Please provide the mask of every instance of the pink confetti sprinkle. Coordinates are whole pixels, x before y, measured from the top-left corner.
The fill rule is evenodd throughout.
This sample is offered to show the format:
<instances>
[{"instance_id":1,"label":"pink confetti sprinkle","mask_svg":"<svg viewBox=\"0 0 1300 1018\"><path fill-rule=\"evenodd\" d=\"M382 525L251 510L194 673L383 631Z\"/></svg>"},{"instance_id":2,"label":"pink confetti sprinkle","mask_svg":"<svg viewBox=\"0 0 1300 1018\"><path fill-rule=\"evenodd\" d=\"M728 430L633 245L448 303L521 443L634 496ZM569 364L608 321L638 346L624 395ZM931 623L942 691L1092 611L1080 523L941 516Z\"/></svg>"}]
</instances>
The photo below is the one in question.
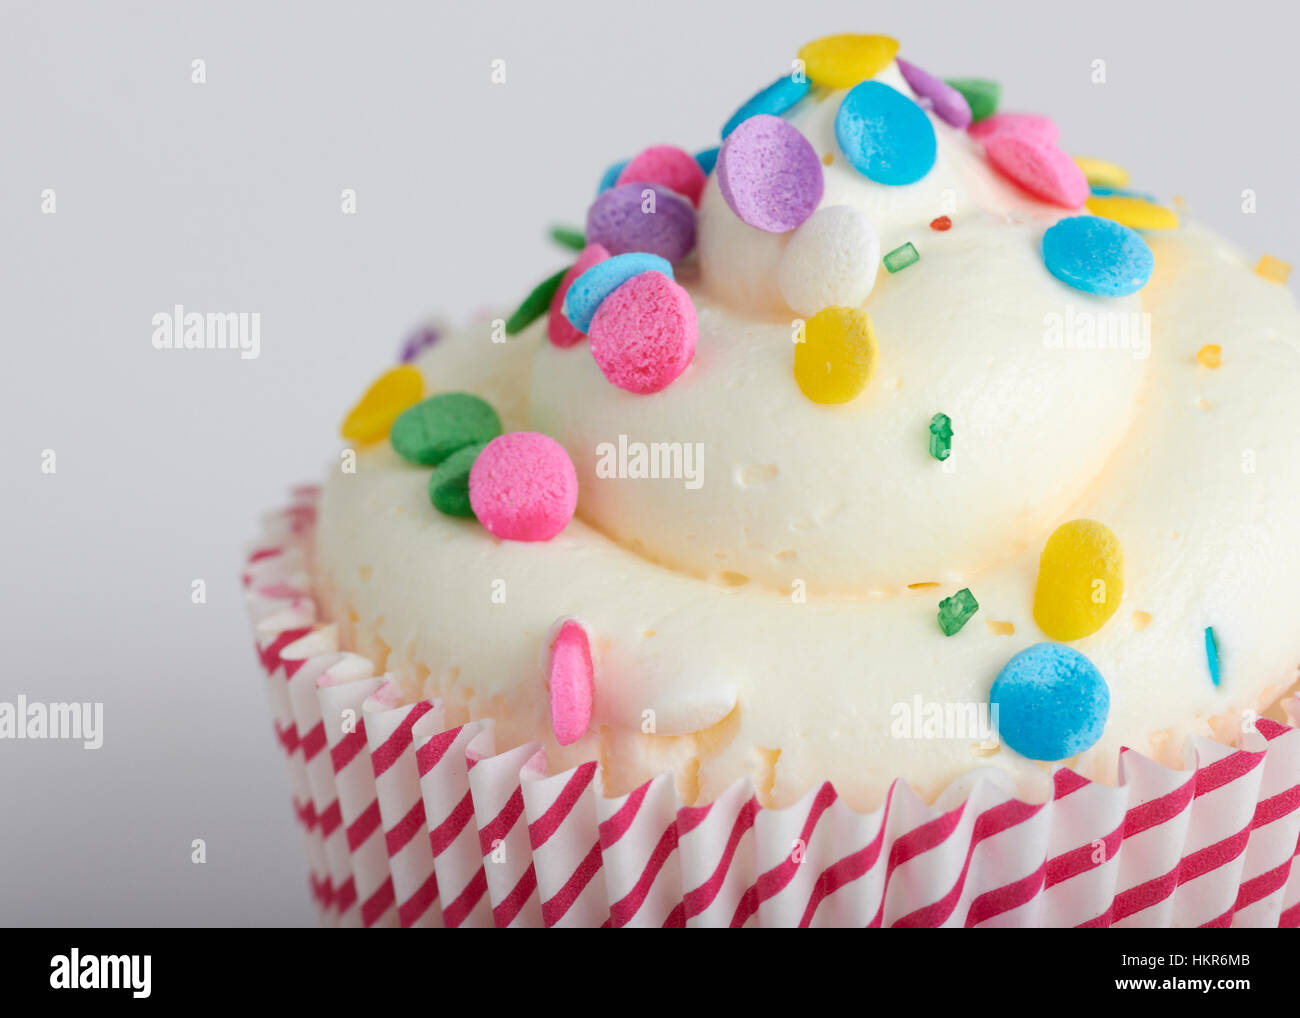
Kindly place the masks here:
<instances>
[{"instance_id":1,"label":"pink confetti sprinkle","mask_svg":"<svg viewBox=\"0 0 1300 1018\"><path fill-rule=\"evenodd\" d=\"M990 163L1004 175L1038 198L1071 209L1082 208L1090 193L1089 185L1083 173L1068 154L1052 143L1014 131L993 133L983 144Z\"/></svg>"},{"instance_id":2,"label":"pink confetti sprinkle","mask_svg":"<svg viewBox=\"0 0 1300 1018\"><path fill-rule=\"evenodd\" d=\"M616 185L631 183L646 183L664 186L689 199L697 207L706 181L705 173L693 155L679 148L667 145L658 145L646 149L629 161L617 178Z\"/></svg>"},{"instance_id":3,"label":"pink confetti sprinkle","mask_svg":"<svg viewBox=\"0 0 1300 1018\"><path fill-rule=\"evenodd\" d=\"M905 60L897 57L896 62L900 72L915 95L923 101L921 105L930 109L946 123L959 129L966 128L971 122L972 115L968 101L960 92L942 80Z\"/></svg>"},{"instance_id":4,"label":"pink confetti sprinkle","mask_svg":"<svg viewBox=\"0 0 1300 1018\"><path fill-rule=\"evenodd\" d=\"M822 163L813 147L797 129L780 117L760 114L743 121L727 138L720 150L715 172L723 198L736 216L749 225L771 233L783 233L795 229L815 211L822 198L824 187Z\"/></svg>"},{"instance_id":5,"label":"pink confetti sprinkle","mask_svg":"<svg viewBox=\"0 0 1300 1018\"><path fill-rule=\"evenodd\" d=\"M572 518L577 505L578 483L575 467L564 448L551 437L534 432L513 432L494 438L475 459L469 475L470 503L475 515L488 531L499 538L520 541L546 541L559 534Z\"/></svg>"},{"instance_id":6,"label":"pink confetti sprinkle","mask_svg":"<svg viewBox=\"0 0 1300 1018\"><path fill-rule=\"evenodd\" d=\"M581 253L575 263L563 276L559 287L551 302L548 318L548 336L551 343L560 348L569 348L582 339L583 335L562 313L563 301L574 280L588 269L610 257L610 253L600 244L589 244Z\"/></svg>"},{"instance_id":7,"label":"pink confetti sprinkle","mask_svg":"<svg viewBox=\"0 0 1300 1018\"><path fill-rule=\"evenodd\" d=\"M592 320L589 332L591 352L605 377L613 384L627 391L640 394L654 393L664 389L682 373L693 357L698 333L696 312L688 292L661 272L648 271L633 277L613 291L601 304Z\"/></svg>"},{"instance_id":8,"label":"pink confetti sprinkle","mask_svg":"<svg viewBox=\"0 0 1300 1018\"><path fill-rule=\"evenodd\" d=\"M1007 131L1014 131L1034 137L1047 144L1055 144L1059 138L1059 129L1052 119L1044 115L1025 113L1006 112L994 114L987 118L971 125L968 129L968 134L973 138L983 141L995 134Z\"/></svg>"},{"instance_id":9,"label":"pink confetti sprinkle","mask_svg":"<svg viewBox=\"0 0 1300 1018\"><path fill-rule=\"evenodd\" d=\"M580 624L568 619L561 626L552 644L549 679L551 719L555 736L560 745L569 745L580 739L586 732L590 725L594 695L594 672L588 636Z\"/></svg>"}]
</instances>

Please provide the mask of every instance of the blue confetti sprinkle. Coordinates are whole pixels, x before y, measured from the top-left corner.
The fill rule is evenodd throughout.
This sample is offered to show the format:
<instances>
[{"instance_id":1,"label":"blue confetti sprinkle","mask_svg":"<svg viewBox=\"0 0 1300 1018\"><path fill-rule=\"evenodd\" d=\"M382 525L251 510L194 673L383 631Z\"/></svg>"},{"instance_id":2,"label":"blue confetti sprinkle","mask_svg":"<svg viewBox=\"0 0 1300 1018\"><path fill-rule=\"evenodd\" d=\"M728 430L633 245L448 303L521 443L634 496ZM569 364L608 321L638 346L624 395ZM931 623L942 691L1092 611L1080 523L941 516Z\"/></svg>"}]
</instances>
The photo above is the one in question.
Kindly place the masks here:
<instances>
[{"instance_id":1,"label":"blue confetti sprinkle","mask_svg":"<svg viewBox=\"0 0 1300 1018\"><path fill-rule=\"evenodd\" d=\"M780 115L786 112L807 95L810 89L810 83L805 75L798 81L791 75L784 75L761 90L740 106L722 128L721 136L724 141L739 124L753 116L761 114Z\"/></svg>"},{"instance_id":2,"label":"blue confetti sprinkle","mask_svg":"<svg viewBox=\"0 0 1300 1018\"><path fill-rule=\"evenodd\" d=\"M631 252L614 256L593 266L575 279L566 294L562 307L562 313L576 329L586 335L597 309L607 296L632 277L648 271L658 271L671 279L675 278L671 264L660 256L643 252Z\"/></svg>"},{"instance_id":3,"label":"blue confetti sprinkle","mask_svg":"<svg viewBox=\"0 0 1300 1018\"><path fill-rule=\"evenodd\" d=\"M885 84L870 80L857 85L843 98L835 120L836 140L853 169L875 182L894 186L910 184L922 179L935 164L937 145L933 126L927 114L911 99Z\"/></svg>"},{"instance_id":4,"label":"blue confetti sprinkle","mask_svg":"<svg viewBox=\"0 0 1300 1018\"><path fill-rule=\"evenodd\" d=\"M998 734L1010 748L1031 760L1060 761L1088 749L1101 737L1108 716L1110 699L1108 686L1090 659L1063 644L1044 642L1029 647L1013 656L997 675L990 692L990 704L996 708Z\"/></svg>"},{"instance_id":5,"label":"blue confetti sprinkle","mask_svg":"<svg viewBox=\"0 0 1300 1018\"><path fill-rule=\"evenodd\" d=\"M598 186L598 194L602 193L614 187L618 177L631 160L625 159L612 165L607 169L602 177Z\"/></svg>"},{"instance_id":6,"label":"blue confetti sprinkle","mask_svg":"<svg viewBox=\"0 0 1300 1018\"><path fill-rule=\"evenodd\" d=\"M1158 202L1154 196L1146 193L1133 191L1128 189L1097 185L1090 188L1091 194L1098 197L1116 196L1137 198L1154 204Z\"/></svg>"},{"instance_id":7,"label":"blue confetti sprinkle","mask_svg":"<svg viewBox=\"0 0 1300 1018\"><path fill-rule=\"evenodd\" d=\"M1136 292L1148 281L1154 268L1154 257L1146 241L1135 231L1111 219L1084 215L1064 218L1045 232L1042 242L1042 256L1046 266L1053 276L1075 289L1104 296L1126 296Z\"/></svg>"},{"instance_id":8,"label":"blue confetti sprinkle","mask_svg":"<svg viewBox=\"0 0 1300 1018\"><path fill-rule=\"evenodd\" d=\"M720 147L715 147L695 153L695 159L707 177L713 171L720 151Z\"/></svg>"},{"instance_id":9,"label":"blue confetti sprinkle","mask_svg":"<svg viewBox=\"0 0 1300 1018\"><path fill-rule=\"evenodd\" d=\"M1218 646L1213 627L1207 627L1204 631L1204 637L1207 660L1212 682L1215 687L1220 687L1220 663Z\"/></svg>"}]
</instances>

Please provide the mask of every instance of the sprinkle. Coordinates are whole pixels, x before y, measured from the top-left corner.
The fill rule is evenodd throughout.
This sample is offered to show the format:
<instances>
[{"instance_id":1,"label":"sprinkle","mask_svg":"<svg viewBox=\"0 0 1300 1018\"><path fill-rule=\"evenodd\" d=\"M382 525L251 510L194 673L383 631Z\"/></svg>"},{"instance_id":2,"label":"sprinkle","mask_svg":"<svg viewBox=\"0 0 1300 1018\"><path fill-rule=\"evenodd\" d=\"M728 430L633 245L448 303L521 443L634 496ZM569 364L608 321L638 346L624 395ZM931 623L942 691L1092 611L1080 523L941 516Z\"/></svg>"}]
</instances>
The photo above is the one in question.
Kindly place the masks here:
<instances>
[{"instance_id":1,"label":"sprinkle","mask_svg":"<svg viewBox=\"0 0 1300 1018\"><path fill-rule=\"evenodd\" d=\"M874 285L880 262L880 242L867 216L857 208L845 204L820 208L794 231L777 264L777 285L787 304L800 315L809 316L830 305L858 306L866 300Z\"/></svg>"},{"instance_id":2,"label":"sprinkle","mask_svg":"<svg viewBox=\"0 0 1300 1018\"><path fill-rule=\"evenodd\" d=\"M1074 155L1073 160L1083 173L1090 185L1117 188L1126 188L1130 181L1129 172L1121 166L1107 161L1086 156Z\"/></svg>"},{"instance_id":3,"label":"sprinkle","mask_svg":"<svg viewBox=\"0 0 1300 1018\"><path fill-rule=\"evenodd\" d=\"M608 168L603 175L599 183L597 193L598 195L614 187L618 177L629 160L622 160L615 163Z\"/></svg>"},{"instance_id":4,"label":"sprinkle","mask_svg":"<svg viewBox=\"0 0 1300 1018\"><path fill-rule=\"evenodd\" d=\"M990 705L996 708L999 737L1014 751L1032 760L1058 761L1079 753L1094 745L1102 735L1109 712L1110 699L1108 686L1094 664L1080 653L1064 645L1043 642L1031 646L1013 656L1000 671L990 690Z\"/></svg>"},{"instance_id":5,"label":"sprinkle","mask_svg":"<svg viewBox=\"0 0 1300 1018\"><path fill-rule=\"evenodd\" d=\"M1094 520L1078 519L1062 524L1049 537L1041 554L1034 598L1034 618L1041 630L1053 640L1074 641L1096 633L1119 608L1124 592L1124 555L1119 541L1108 527Z\"/></svg>"},{"instance_id":6,"label":"sprinkle","mask_svg":"<svg viewBox=\"0 0 1300 1018\"><path fill-rule=\"evenodd\" d=\"M1256 274L1269 281L1281 284L1287 283L1291 270L1291 265L1287 262L1264 253L1255 267Z\"/></svg>"},{"instance_id":7,"label":"sprinkle","mask_svg":"<svg viewBox=\"0 0 1300 1018\"><path fill-rule=\"evenodd\" d=\"M1114 220L1133 229L1142 230L1162 230L1176 228L1180 223L1176 213L1145 198L1123 194L1093 195L1085 203L1088 210L1096 215Z\"/></svg>"},{"instance_id":8,"label":"sprinkle","mask_svg":"<svg viewBox=\"0 0 1300 1018\"><path fill-rule=\"evenodd\" d=\"M696 153L695 158L702 171L707 175L713 172L720 149L719 147L712 147Z\"/></svg>"},{"instance_id":9,"label":"sprinkle","mask_svg":"<svg viewBox=\"0 0 1300 1018\"><path fill-rule=\"evenodd\" d=\"M589 208L586 229L587 243L599 243L613 254L644 252L660 255L671 262L679 261L687 255L696 243L696 212L689 200L662 186L639 183L625 183L603 192Z\"/></svg>"},{"instance_id":10,"label":"sprinkle","mask_svg":"<svg viewBox=\"0 0 1300 1018\"><path fill-rule=\"evenodd\" d=\"M570 745L582 737L590 725L594 695L594 675L589 638L580 624L572 620L565 620L552 643L549 671L549 687L551 722L557 742L561 745Z\"/></svg>"},{"instance_id":11,"label":"sprinkle","mask_svg":"<svg viewBox=\"0 0 1300 1018\"><path fill-rule=\"evenodd\" d=\"M632 277L647 271L657 271L673 279L673 269L666 260L656 255L636 252L613 256L595 264L573 280L562 301L562 314L581 334L589 333L591 321L601 303L612 292Z\"/></svg>"},{"instance_id":12,"label":"sprinkle","mask_svg":"<svg viewBox=\"0 0 1300 1018\"><path fill-rule=\"evenodd\" d=\"M978 122L991 116L995 113L1000 97L1000 84L993 80L974 78L946 78L946 83L958 91L966 100L970 108L972 122Z\"/></svg>"},{"instance_id":13,"label":"sprinkle","mask_svg":"<svg viewBox=\"0 0 1300 1018\"><path fill-rule=\"evenodd\" d=\"M393 423L390 438L393 449L407 462L425 466L437 465L459 449L472 443L486 443L501 433L500 420L494 409L481 398L467 393L453 392L430 397L404 411Z\"/></svg>"},{"instance_id":14,"label":"sprinkle","mask_svg":"<svg viewBox=\"0 0 1300 1018\"><path fill-rule=\"evenodd\" d=\"M585 236L581 231L573 228L561 226L553 226L549 232L549 237L561 246L580 251L586 246Z\"/></svg>"},{"instance_id":15,"label":"sprinkle","mask_svg":"<svg viewBox=\"0 0 1300 1018\"><path fill-rule=\"evenodd\" d=\"M1155 204L1157 200L1153 195L1122 188L1103 185L1091 185L1090 190L1093 195L1101 197L1114 196L1123 196L1141 199ZM1173 196L1173 204L1182 206L1182 201L1179 196Z\"/></svg>"},{"instance_id":16,"label":"sprinkle","mask_svg":"<svg viewBox=\"0 0 1300 1018\"><path fill-rule=\"evenodd\" d=\"M417 330L408 337L403 344L399 357L399 362L405 364L412 362L421 354L435 344L440 338L440 330L433 326L426 326Z\"/></svg>"},{"instance_id":17,"label":"sprinkle","mask_svg":"<svg viewBox=\"0 0 1300 1018\"><path fill-rule=\"evenodd\" d=\"M834 160L834 153L829 151L822 155L822 164L828 167L832 165Z\"/></svg>"},{"instance_id":18,"label":"sprinkle","mask_svg":"<svg viewBox=\"0 0 1300 1018\"><path fill-rule=\"evenodd\" d=\"M888 253L882 258L886 268L892 274L897 272L913 264L919 260L919 253L910 241Z\"/></svg>"},{"instance_id":19,"label":"sprinkle","mask_svg":"<svg viewBox=\"0 0 1300 1018\"><path fill-rule=\"evenodd\" d=\"M1149 246L1138 233L1112 220L1090 216L1075 216L1062 219L1045 232L1042 242L1042 253L1046 267L1057 278L1075 289L1104 296L1124 296L1137 292L1147 283L1154 268L1154 257Z\"/></svg>"},{"instance_id":20,"label":"sprinkle","mask_svg":"<svg viewBox=\"0 0 1300 1018\"><path fill-rule=\"evenodd\" d=\"M476 458L469 476L470 501L474 514L490 533L502 539L521 541L546 541L559 534L572 518L577 503L578 485L576 471L565 449L548 436L531 432L514 432L494 438Z\"/></svg>"},{"instance_id":21,"label":"sprinkle","mask_svg":"<svg viewBox=\"0 0 1300 1018\"><path fill-rule=\"evenodd\" d=\"M408 365L401 365L387 371L374 381L342 422L340 433L344 439L364 443L379 441L387 435L395 420L401 413L420 399L423 391L423 379L418 369Z\"/></svg>"},{"instance_id":22,"label":"sprinkle","mask_svg":"<svg viewBox=\"0 0 1300 1018\"><path fill-rule=\"evenodd\" d=\"M896 62L900 72L911 89L922 101L921 105L931 108L946 123L958 129L966 128L972 121L971 108L965 96L943 80L898 57Z\"/></svg>"},{"instance_id":23,"label":"sprinkle","mask_svg":"<svg viewBox=\"0 0 1300 1018\"><path fill-rule=\"evenodd\" d=\"M1217 688L1220 684L1220 659L1217 638L1212 626L1204 629L1204 641L1208 667L1213 685Z\"/></svg>"},{"instance_id":24,"label":"sprinkle","mask_svg":"<svg viewBox=\"0 0 1300 1018\"><path fill-rule=\"evenodd\" d=\"M645 149L628 162L617 179L617 184L644 183L664 186L691 201L697 207L706 179L706 174L694 157L682 149L668 145L658 145Z\"/></svg>"},{"instance_id":25,"label":"sprinkle","mask_svg":"<svg viewBox=\"0 0 1300 1018\"><path fill-rule=\"evenodd\" d=\"M809 79L817 85L833 89L849 88L866 79L874 77L894 60L899 46L897 40L887 36L851 34L846 33L819 38L804 45L796 54L803 63Z\"/></svg>"},{"instance_id":26,"label":"sprinkle","mask_svg":"<svg viewBox=\"0 0 1300 1018\"><path fill-rule=\"evenodd\" d=\"M762 114L778 116L790 110L809 93L810 84L805 75L797 80L793 75L783 75L751 97L737 109L722 128L721 136L724 141L744 121L754 116Z\"/></svg>"},{"instance_id":27,"label":"sprinkle","mask_svg":"<svg viewBox=\"0 0 1300 1018\"><path fill-rule=\"evenodd\" d=\"M560 270L534 287L505 322L505 332L507 336L516 335L546 312L563 279L566 270Z\"/></svg>"},{"instance_id":28,"label":"sprinkle","mask_svg":"<svg viewBox=\"0 0 1300 1018\"><path fill-rule=\"evenodd\" d=\"M547 331L550 342L557 347L566 348L573 346L585 335L575 328L563 314L563 305L568 292L575 280L593 266L610 258L609 252L600 244L591 244L584 249L575 263L565 273L557 290L552 299L549 309Z\"/></svg>"},{"instance_id":29,"label":"sprinkle","mask_svg":"<svg viewBox=\"0 0 1300 1018\"><path fill-rule=\"evenodd\" d=\"M1132 623L1134 631L1140 631L1146 628L1152 622L1152 613L1139 610L1135 610L1132 614Z\"/></svg>"},{"instance_id":30,"label":"sprinkle","mask_svg":"<svg viewBox=\"0 0 1300 1018\"><path fill-rule=\"evenodd\" d=\"M628 392L647 394L663 390L684 371L694 354L698 331L696 313L689 294L671 278L658 272L645 272L632 278L617 288L599 305L589 330L591 352L602 372L611 383Z\"/></svg>"},{"instance_id":31,"label":"sprinkle","mask_svg":"<svg viewBox=\"0 0 1300 1018\"><path fill-rule=\"evenodd\" d=\"M940 412L933 415L929 424L929 453L935 460L944 461L949 458L951 450L951 442L953 434L950 418L945 414Z\"/></svg>"},{"instance_id":32,"label":"sprinkle","mask_svg":"<svg viewBox=\"0 0 1300 1018\"><path fill-rule=\"evenodd\" d=\"M433 506L443 514L458 517L472 518L474 514L470 501L468 485L469 475L474 462L481 451L486 447L486 443L474 443L462 447L447 457L433 472L428 483L428 495Z\"/></svg>"},{"instance_id":33,"label":"sprinkle","mask_svg":"<svg viewBox=\"0 0 1300 1018\"><path fill-rule=\"evenodd\" d=\"M1222 348L1220 344L1206 344L1197 351L1196 358L1199 363L1203 366L1210 369L1216 369L1221 366Z\"/></svg>"},{"instance_id":34,"label":"sprinkle","mask_svg":"<svg viewBox=\"0 0 1300 1018\"><path fill-rule=\"evenodd\" d=\"M1015 631L1015 627L1014 623L1008 621L986 620L985 624L987 630L991 635L1004 636L1014 635Z\"/></svg>"},{"instance_id":35,"label":"sprinkle","mask_svg":"<svg viewBox=\"0 0 1300 1018\"><path fill-rule=\"evenodd\" d=\"M950 229L952 225L952 219L945 215L938 217L931 221L929 225L931 229L942 232Z\"/></svg>"},{"instance_id":36,"label":"sprinkle","mask_svg":"<svg viewBox=\"0 0 1300 1018\"><path fill-rule=\"evenodd\" d=\"M1083 206L1090 193L1085 175L1066 153L1053 143L1044 141L1034 136L1010 131L992 134L984 143L985 152L991 164L1005 176L1036 197L1049 202L1073 209Z\"/></svg>"},{"instance_id":37,"label":"sprinkle","mask_svg":"<svg viewBox=\"0 0 1300 1018\"><path fill-rule=\"evenodd\" d=\"M1048 144L1055 144L1059 138L1059 129L1050 117L1038 114L1006 112L992 115L969 128L968 133L972 138L983 141L995 133L1006 132L1015 132L1032 136Z\"/></svg>"},{"instance_id":38,"label":"sprinkle","mask_svg":"<svg viewBox=\"0 0 1300 1018\"><path fill-rule=\"evenodd\" d=\"M877 355L877 346L871 319L860 309L835 306L824 308L806 322L804 340L794 346L794 376L801 390L812 402L823 404L838 404L850 401L864 390L871 378Z\"/></svg>"},{"instance_id":39,"label":"sprinkle","mask_svg":"<svg viewBox=\"0 0 1300 1018\"><path fill-rule=\"evenodd\" d=\"M911 99L881 82L865 81L853 88L843 99L835 118L835 134L839 146L854 169L874 182L894 186L910 184L922 179L935 164L937 146L933 125L922 109Z\"/></svg>"},{"instance_id":40,"label":"sprinkle","mask_svg":"<svg viewBox=\"0 0 1300 1018\"><path fill-rule=\"evenodd\" d=\"M719 188L726 203L742 222L769 233L784 233L798 226L811 215L821 201L823 190L822 167L814 149L798 130L779 117L761 114L746 120L734 130L721 147L716 172Z\"/></svg>"},{"instance_id":41,"label":"sprinkle","mask_svg":"<svg viewBox=\"0 0 1300 1018\"><path fill-rule=\"evenodd\" d=\"M940 601L937 618L939 626L945 636L952 636L962 629L966 623L978 610L978 603L968 588L964 588L949 597Z\"/></svg>"}]
</instances>

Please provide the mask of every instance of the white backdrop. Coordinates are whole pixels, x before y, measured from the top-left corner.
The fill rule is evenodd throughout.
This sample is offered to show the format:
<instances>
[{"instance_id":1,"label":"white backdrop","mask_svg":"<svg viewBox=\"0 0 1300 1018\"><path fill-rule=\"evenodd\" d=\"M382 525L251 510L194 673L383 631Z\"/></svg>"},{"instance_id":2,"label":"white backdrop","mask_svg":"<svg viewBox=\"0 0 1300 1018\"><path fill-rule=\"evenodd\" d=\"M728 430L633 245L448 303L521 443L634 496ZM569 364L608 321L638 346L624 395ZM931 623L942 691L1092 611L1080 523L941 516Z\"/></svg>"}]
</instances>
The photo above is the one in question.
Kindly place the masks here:
<instances>
[{"instance_id":1,"label":"white backdrop","mask_svg":"<svg viewBox=\"0 0 1300 1018\"><path fill-rule=\"evenodd\" d=\"M1300 156L1293 116L1295 6L1238 2L1217 19L1156 14L1154 3L893 3L664 0L654 3L27 3L0 1L0 283L3 515L0 700L103 701L104 747L0 740L0 924L295 924L310 921L305 869L236 586L242 544L292 482L318 478L335 453L338 419L367 381L390 362L407 327L432 309L462 319L482 305L508 306L564 259L543 237L551 222L579 223L604 166L652 142L706 148L739 101L783 71L798 44L833 30L884 31L900 37L905 55L938 74L995 76L1004 82L1003 108L1053 113L1067 148L1125 163L1138 187L1185 196L1190 211L1248 247L1300 262L1295 172ZM152 315L180 303L191 309L261 313L261 357L251 361L223 351L156 351L150 344ZM340 213L343 189L356 190L357 214ZM506 84L491 84L490 64L506 60ZM206 580L207 604L191 603L193 580ZM1107 83L1091 83L1092 61L1106 60ZM191 863L193 839L205 839L207 863ZM1257 213L1241 211L1245 188L1257 192ZM206 84L192 83L193 60L205 61ZM56 473L40 471L45 449L56 452ZM44 191L55 192L55 214L41 211Z\"/></svg>"}]
</instances>

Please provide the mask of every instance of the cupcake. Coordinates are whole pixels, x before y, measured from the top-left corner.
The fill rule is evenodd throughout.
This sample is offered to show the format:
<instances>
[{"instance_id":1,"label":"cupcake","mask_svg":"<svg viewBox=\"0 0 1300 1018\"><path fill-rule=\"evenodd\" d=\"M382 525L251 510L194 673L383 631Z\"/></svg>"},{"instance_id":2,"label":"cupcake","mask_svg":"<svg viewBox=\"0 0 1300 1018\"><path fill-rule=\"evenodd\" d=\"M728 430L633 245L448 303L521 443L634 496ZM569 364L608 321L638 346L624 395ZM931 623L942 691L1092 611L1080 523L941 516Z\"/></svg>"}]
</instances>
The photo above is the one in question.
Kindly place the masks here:
<instances>
[{"instance_id":1,"label":"cupcake","mask_svg":"<svg viewBox=\"0 0 1300 1018\"><path fill-rule=\"evenodd\" d=\"M717 149L650 144L601 176L583 228L555 232L569 252L509 316L416 333L343 419L340 466L271 519L244 576L278 727L289 761L323 918L348 925L1296 925L1300 883L1288 875L1300 817L1287 792L1300 786L1300 746L1274 709L1296 679L1297 643L1288 592L1300 588L1300 545L1289 535L1300 475L1287 432L1300 376L1300 323L1281 259L1246 255L1101 160L1075 156L1049 116L999 110L996 82L939 77L904 59L884 35L837 35L806 44L789 70L726 117Z\"/></svg>"}]
</instances>

